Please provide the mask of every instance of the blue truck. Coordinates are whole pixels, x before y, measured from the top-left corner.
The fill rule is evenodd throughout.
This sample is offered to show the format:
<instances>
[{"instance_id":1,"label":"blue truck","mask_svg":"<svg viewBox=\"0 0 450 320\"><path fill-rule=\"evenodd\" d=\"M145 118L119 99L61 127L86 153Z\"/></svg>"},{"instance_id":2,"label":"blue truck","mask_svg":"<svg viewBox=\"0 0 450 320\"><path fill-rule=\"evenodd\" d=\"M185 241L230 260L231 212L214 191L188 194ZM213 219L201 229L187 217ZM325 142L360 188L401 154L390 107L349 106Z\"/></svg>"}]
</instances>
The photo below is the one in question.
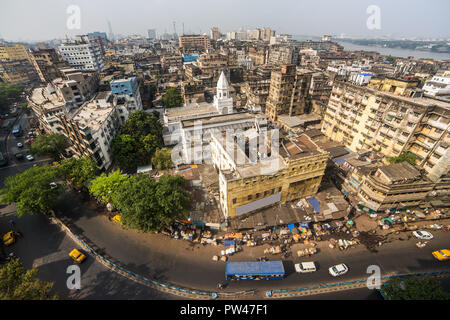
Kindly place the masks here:
<instances>
[{"instance_id":1,"label":"blue truck","mask_svg":"<svg viewBox=\"0 0 450 320\"><path fill-rule=\"evenodd\" d=\"M284 267L282 261L259 261L255 262L226 262L225 280L258 280L279 279L283 279L285 275Z\"/></svg>"}]
</instances>

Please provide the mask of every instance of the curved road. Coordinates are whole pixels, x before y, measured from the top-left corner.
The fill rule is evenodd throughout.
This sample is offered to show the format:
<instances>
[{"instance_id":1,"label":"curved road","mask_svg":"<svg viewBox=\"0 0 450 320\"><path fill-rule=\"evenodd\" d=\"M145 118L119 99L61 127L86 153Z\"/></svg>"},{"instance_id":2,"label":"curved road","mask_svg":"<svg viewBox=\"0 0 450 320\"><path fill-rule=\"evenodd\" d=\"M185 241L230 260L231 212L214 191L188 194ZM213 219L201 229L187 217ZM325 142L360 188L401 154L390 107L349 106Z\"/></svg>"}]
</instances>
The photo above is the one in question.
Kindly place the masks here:
<instances>
[{"instance_id":1,"label":"curved road","mask_svg":"<svg viewBox=\"0 0 450 320\"><path fill-rule=\"evenodd\" d=\"M112 257L130 270L143 275L151 276L157 279L192 288L207 290L215 290L217 283L224 281L224 263L211 261L212 256L218 254L223 246L203 246L186 241L173 239L161 234L149 235L136 232L132 230L124 230L119 226L109 221L104 214L98 212L94 207L90 207L78 199L78 195L66 194L61 203L59 210L72 220L76 226L76 232L85 236L98 246L108 256ZM288 275L284 280L231 282L227 289L234 291L245 289L258 288L264 290L270 288L296 288L320 283L350 280L368 276L366 272L368 266L375 264L381 267L382 275L393 273L409 273L450 269L450 262L439 262L432 257L431 251L448 247L450 243L450 232L434 231L435 239L431 240L425 248L419 250L415 245L417 239L412 239L385 244L379 248L379 253L372 253L362 246L343 251L335 249L324 248L317 254L305 260L313 260L318 263L319 269L316 273L300 275L294 272L293 264L300 260L294 257L294 261L286 260L284 264ZM255 261L256 257L263 255L264 246L250 248L245 247L243 252L233 255L229 261ZM331 277L327 271L328 267L343 262L349 266L349 273L337 279ZM407 233L402 236L407 239ZM275 260L276 255L270 260Z\"/></svg>"}]
</instances>

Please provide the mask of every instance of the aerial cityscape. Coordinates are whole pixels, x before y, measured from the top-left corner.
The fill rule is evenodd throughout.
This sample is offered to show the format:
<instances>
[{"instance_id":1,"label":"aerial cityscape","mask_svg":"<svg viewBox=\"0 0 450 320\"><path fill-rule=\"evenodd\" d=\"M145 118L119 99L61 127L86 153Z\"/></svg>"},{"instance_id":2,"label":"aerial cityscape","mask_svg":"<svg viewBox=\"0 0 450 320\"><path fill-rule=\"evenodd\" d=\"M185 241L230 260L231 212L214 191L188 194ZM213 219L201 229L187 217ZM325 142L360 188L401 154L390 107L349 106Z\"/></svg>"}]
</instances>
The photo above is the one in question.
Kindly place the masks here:
<instances>
[{"instance_id":1,"label":"aerial cityscape","mask_svg":"<svg viewBox=\"0 0 450 320\"><path fill-rule=\"evenodd\" d=\"M275 317L271 305L283 300L450 300L450 41L449 2L325 1L316 4L299 1L231 1L228 5L218 1L129 1L124 9L119 1L13 1L0 4L0 300L170 300L176 304L168 318L240 316Z\"/></svg>"}]
</instances>

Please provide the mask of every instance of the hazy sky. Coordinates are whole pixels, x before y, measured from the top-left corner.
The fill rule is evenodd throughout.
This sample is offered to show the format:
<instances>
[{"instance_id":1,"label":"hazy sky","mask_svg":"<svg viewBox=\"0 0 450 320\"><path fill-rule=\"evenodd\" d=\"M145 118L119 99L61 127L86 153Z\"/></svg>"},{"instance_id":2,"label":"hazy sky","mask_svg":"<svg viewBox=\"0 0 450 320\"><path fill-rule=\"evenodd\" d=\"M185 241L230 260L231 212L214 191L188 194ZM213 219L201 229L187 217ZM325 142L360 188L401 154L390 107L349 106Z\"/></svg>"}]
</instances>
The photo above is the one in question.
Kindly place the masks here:
<instances>
[{"instance_id":1,"label":"hazy sky","mask_svg":"<svg viewBox=\"0 0 450 320\"><path fill-rule=\"evenodd\" d=\"M107 20L111 21L113 32L117 34L137 34L146 35L146 30L154 27L159 35L165 31L172 33L174 28L171 22L175 21L177 33L181 34L183 21L185 26L185 33L209 33L210 26L218 26L222 33L241 28L272 27L279 33L311 35L320 35L324 34L377 37L375 36L450 38L450 0L444 0L268 0L123 0L0 0L0 38L17 41L45 40L95 31L108 31ZM69 5L78 5L81 10L81 30L70 30L65 26L69 15L66 11ZM371 5L376 5L380 8L381 18L381 30L370 30L365 26L369 15L365 10Z\"/></svg>"}]
</instances>

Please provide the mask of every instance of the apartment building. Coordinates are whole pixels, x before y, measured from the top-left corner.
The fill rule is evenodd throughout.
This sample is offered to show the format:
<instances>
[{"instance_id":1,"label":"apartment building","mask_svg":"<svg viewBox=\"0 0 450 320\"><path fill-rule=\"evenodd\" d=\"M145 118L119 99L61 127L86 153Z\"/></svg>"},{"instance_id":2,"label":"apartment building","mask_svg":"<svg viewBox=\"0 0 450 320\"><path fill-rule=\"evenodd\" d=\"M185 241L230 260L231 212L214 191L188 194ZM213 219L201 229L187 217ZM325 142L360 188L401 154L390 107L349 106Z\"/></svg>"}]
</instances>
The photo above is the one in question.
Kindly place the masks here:
<instances>
[{"instance_id":1,"label":"apartment building","mask_svg":"<svg viewBox=\"0 0 450 320\"><path fill-rule=\"evenodd\" d=\"M254 66L264 65L269 62L268 61L268 57L269 51L268 47L258 47L256 48L253 47L249 48L248 56L253 62Z\"/></svg>"},{"instance_id":2,"label":"apartment building","mask_svg":"<svg viewBox=\"0 0 450 320\"><path fill-rule=\"evenodd\" d=\"M399 95L403 96L407 95L411 92L413 88L417 88L420 82L418 79L410 79L406 78L404 79L400 79L389 77L381 79L371 79L368 84L369 87L376 89L380 91L389 92L395 95Z\"/></svg>"},{"instance_id":3,"label":"apartment building","mask_svg":"<svg viewBox=\"0 0 450 320\"><path fill-rule=\"evenodd\" d=\"M173 72L182 70L183 64L183 60L181 55L165 55L161 57L161 67L166 71Z\"/></svg>"},{"instance_id":4,"label":"apartment building","mask_svg":"<svg viewBox=\"0 0 450 320\"><path fill-rule=\"evenodd\" d=\"M283 65L280 70L272 71L271 76L271 82L266 105L266 113L269 117L271 121L276 121L279 115L287 115L291 116L303 114L308 111L310 105L309 92L312 74L311 71L304 69L297 69L296 65L289 64L287 65Z\"/></svg>"},{"instance_id":5,"label":"apartment building","mask_svg":"<svg viewBox=\"0 0 450 320\"><path fill-rule=\"evenodd\" d=\"M220 40L220 33L218 27L212 27L210 30L210 37L212 40L216 40L216 42L219 38Z\"/></svg>"},{"instance_id":6,"label":"apartment building","mask_svg":"<svg viewBox=\"0 0 450 320\"><path fill-rule=\"evenodd\" d=\"M220 207L226 218L234 218L270 206L307 197L313 195L317 192L324 174L329 153L321 149L306 135L301 135L293 139L281 138L278 143L278 135L272 136L273 132L251 130L244 133L244 136L232 136L221 133L212 135L211 144L211 157L214 166L219 172ZM267 148L259 149L258 144L265 144ZM275 147L279 142L278 152ZM252 150L254 145L259 150ZM268 142L273 139L277 141Z\"/></svg>"},{"instance_id":7,"label":"apartment building","mask_svg":"<svg viewBox=\"0 0 450 320\"><path fill-rule=\"evenodd\" d=\"M203 51L206 51L211 48L210 40L207 35L183 35L179 37L179 47L182 52L185 52L191 50L197 50L199 49Z\"/></svg>"},{"instance_id":8,"label":"apartment building","mask_svg":"<svg viewBox=\"0 0 450 320\"><path fill-rule=\"evenodd\" d=\"M358 196L364 206L376 212L393 211L410 207L414 207L418 206L433 188L435 184L426 177L422 177L421 173L413 166L406 161L401 163L388 165L377 168L367 175L358 192Z\"/></svg>"},{"instance_id":9,"label":"apartment building","mask_svg":"<svg viewBox=\"0 0 450 320\"><path fill-rule=\"evenodd\" d=\"M27 50L24 46L20 44L10 46L6 45L0 45L0 78L3 82L7 83L16 84L29 84L37 80L37 76L35 71L33 67Z\"/></svg>"},{"instance_id":10,"label":"apartment building","mask_svg":"<svg viewBox=\"0 0 450 320\"><path fill-rule=\"evenodd\" d=\"M112 162L112 158L111 141L119 132L121 122L119 113L117 107L117 97L110 92L100 92L90 101L85 103L81 107L65 113L58 116L65 135L70 139L70 149L75 156L80 157L87 156L92 158L100 169L108 169Z\"/></svg>"},{"instance_id":11,"label":"apartment building","mask_svg":"<svg viewBox=\"0 0 450 320\"><path fill-rule=\"evenodd\" d=\"M80 106L86 101L92 98L95 94L98 88L99 78L97 72L82 72L76 69L71 68L59 69L63 78L57 78L43 87L37 88L33 90L32 94L28 99L29 105L37 116L41 127L48 133L63 133L57 116Z\"/></svg>"},{"instance_id":12,"label":"apartment building","mask_svg":"<svg viewBox=\"0 0 450 320\"><path fill-rule=\"evenodd\" d=\"M85 71L93 71L104 72L104 66L103 57L102 53L101 48L98 42L91 39L86 35L76 36L74 40L65 39L59 47L59 52L63 59L69 63L69 65L80 70Z\"/></svg>"},{"instance_id":13,"label":"apartment building","mask_svg":"<svg viewBox=\"0 0 450 320\"><path fill-rule=\"evenodd\" d=\"M136 77L129 77L131 78L126 78L114 80L110 82L110 88L113 95L118 98L116 105L120 119L121 124L127 120L130 113L136 111L143 110L143 105L139 88L139 84Z\"/></svg>"},{"instance_id":14,"label":"apartment building","mask_svg":"<svg viewBox=\"0 0 450 320\"><path fill-rule=\"evenodd\" d=\"M265 113L266 106L266 102L269 94L270 84L270 79L262 79L258 80L247 80L243 88L243 92L245 93L247 101L245 107L250 110L256 112L260 112Z\"/></svg>"},{"instance_id":15,"label":"apartment building","mask_svg":"<svg viewBox=\"0 0 450 320\"><path fill-rule=\"evenodd\" d=\"M38 49L40 50L30 51L30 57L31 61L39 77L41 82L46 83L50 82L55 79L62 77L60 69L69 67L69 64L61 59L61 58L57 53L55 49Z\"/></svg>"},{"instance_id":16,"label":"apartment building","mask_svg":"<svg viewBox=\"0 0 450 320\"><path fill-rule=\"evenodd\" d=\"M261 40L268 42L270 41L271 37L274 37L276 33L276 31L271 29L272 28L263 28L261 31Z\"/></svg>"},{"instance_id":17,"label":"apartment building","mask_svg":"<svg viewBox=\"0 0 450 320\"><path fill-rule=\"evenodd\" d=\"M426 81L423 87L424 92L426 95L445 98L450 100L450 71L445 71L447 72L440 73L433 76L430 80Z\"/></svg>"},{"instance_id":18,"label":"apartment building","mask_svg":"<svg viewBox=\"0 0 450 320\"><path fill-rule=\"evenodd\" d=\"M271 45L270 47L268 61L269 64L276 65L290 64L299 65L299 54L298 50L295 46L281 45Z\"/></svg>"},{"instance_id":19,"label":"apartment building","mask_svg":"<svg viewBox=\"0 0 450 320\"><path fill-rule=\"evenodd\" d=\"M397 156L405 152L413 152L417 157L417 165L427 171L429 177L435 181L448 172L450 161L450 154L449 150L450 140L449 126L450 118L450 103L430 98L410 98L396 95L393 93L380 91L366 87L362 87L343 82L335 81L328 104L321 129L325 135L335 141L341 142L353 151L371 150L380 152L388 157Z\"/></svg>"},{"instance_id":20,"label":"apartment building","mask_svg":"<svg viewBox=\"0 0 450 320\"><path fill-rule=\"evenodd\" d=\"M30 58L28 54L27 50L24 46L20 44L10 46L6 45L0 45L0 61L5 62L5 61L24 60L29 60Z\"/></svg>"}]
</instances>

